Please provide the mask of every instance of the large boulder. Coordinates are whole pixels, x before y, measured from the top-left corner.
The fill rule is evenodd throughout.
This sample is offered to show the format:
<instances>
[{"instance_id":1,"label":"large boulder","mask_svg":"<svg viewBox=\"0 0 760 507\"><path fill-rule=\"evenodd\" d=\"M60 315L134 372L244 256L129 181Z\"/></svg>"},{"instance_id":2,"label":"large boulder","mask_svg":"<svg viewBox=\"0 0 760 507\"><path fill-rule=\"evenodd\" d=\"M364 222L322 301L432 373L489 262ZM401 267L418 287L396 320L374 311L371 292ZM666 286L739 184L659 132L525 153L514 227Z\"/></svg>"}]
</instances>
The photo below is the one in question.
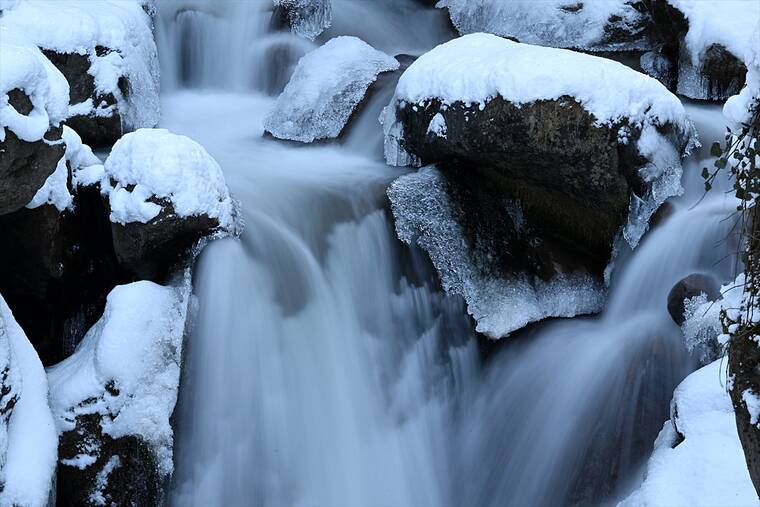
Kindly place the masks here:
<instances>
[{"instance_id":1,"label":"large boulder","mask_svg":"<svg viewBox=\"0 0 760 507\"><path fill-rule=\"evenodd\" d=\"M153 36L151 15L144 7L149 4L142 0L126 0L119 2L99 0L77 0L63 3L51 0L20 2L3 12L3 22L22 32L38 46L67 79L70 85L68 123L91 145L110 145L124 133L142 127L152 127L157 123L159 115L157 50Z\"/></svg>"},{"instance_id":2,"label":"large boulder","mask_svg":"<svg viewBox=\"0 0 760 507\"><path fill-rule=\"evenodd\" d=\"M480 32L490 33L525 43L595 52L641 51L650 48L649 31L649 18L642 2L637 0L611 0L600 2L589 2L566 0L545 0L538 2L531 0L442 0L437 3L438 8L447 8L453 24L462 35Z\"/></svg>"},{"instance_id":3,"label":"large boulder","mask_svg":"<svg viewBox=\"0 0 760 507\"><path fill-rule=\"evenodd\" d=\"M236 233L237 229L235 204L228 191L221 169L214 159L201 146L185 136L175 135L164 129L140 129L121 138L114 146L105 164L101 183L109 208L114 251L119 263L136 277L158 281L164 279L172 266L202 238L213 235Z\"/></svg>"},{"instance_id":4,"label":"large boulder","mask_svg":"<svg viewBox=\"0 0 760 507\"><path fill-rule=\"evenodd\" d=\"M332 39L322 46L301 58L287 85L264 123L265 131L277 138L305 142L338 137L355 109L362 100L371 84L375 82L379 74L398 69L399 61L375 49L356 37L342 36Z\"/></svg>"},{"instance_id":5,"label":"large boulder","mask_svg":"<svg viewBox=\"0 0 760 507\"><path fill-rule=\"evenodd\" d=\"M102 318L89 331L72 356L48 369L51 407L60 436L57 487L57 502L62 505L159 505L161 500L161 486L173 470L172 452L173 434L170 419L177 399L183 340L190 294L189 272L173 286L162 286L146 281L119 286L111 290Z\"/></svg>"},{"instance_id":6,"label":"large boulder","mask_svg":"<svg viewBox=\"0 0 760 507\"><path fill-rule=\"evenodd\" d=\"M444 280L453 277L448 286L480 286L474 290L453 290L464 295L482 331L493 337L503 336L536 317L516 318L527 301L532 301L530 316L567 316L599 309L602 275L610 260L614 240L620 234L635 248L648 226L648 220L667 197L680 193L681 157L691 140L692 130L679 101L658 82L613 61L570 51L520 44L491 35L473 33L442 45L417 59L400 78L394 98L385 110L384 120L386 160L393 165L436 165L439 176L404 176L389 192L398 230L405 241L427 242L438 220L433 207L417 209L414 185L432 186L449 202L440 208L451 209L462 238L440 244L441 251L432 253L433 239L426 247ZM457 248L456 256L471 263L480 281L473 284L461 279L465 270L451 260ZM483 312L473 311L477 300L504 302ZM543 292L564 303L542 305ZM516 276L527 290L508 290Z\"/></svg>"},{"instance_id":7,"label":"large boulder","mask_svg":"<svg viewBox=\"0 0 760 507\"><path fill-rule=\"evenodd\" d=\"M48 402L48 384L44 369L37 354L2 297L0 295L0 505L7 506L42 507L49 505L51 487L55 471L57 436L53 418Z\"/></svg>"},{"instance_id":8,"label":"large boulder","mask_svg":"<svg viewBox=\"0 0 760 507\"><path fill-rule=\"evenodd\" d=\"M68 105L68 86L65 79L28 38L18 31L3 24L0 28L0 59L3 63L3 70L0 74L0 216L15 211L27 205L58 166L64 152L60 123L65 119Z\"/></svg>"}]
</instances>

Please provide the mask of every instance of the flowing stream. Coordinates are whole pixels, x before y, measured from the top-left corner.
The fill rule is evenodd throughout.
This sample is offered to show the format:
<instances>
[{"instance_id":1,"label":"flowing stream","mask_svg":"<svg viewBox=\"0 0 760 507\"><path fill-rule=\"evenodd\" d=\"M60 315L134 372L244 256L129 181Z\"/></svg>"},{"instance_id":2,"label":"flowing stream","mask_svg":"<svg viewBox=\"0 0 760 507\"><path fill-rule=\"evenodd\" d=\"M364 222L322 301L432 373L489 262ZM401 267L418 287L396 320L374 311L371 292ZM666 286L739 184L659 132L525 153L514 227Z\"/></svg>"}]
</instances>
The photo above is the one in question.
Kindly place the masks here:
<instances>
[{"instance_id":1,"label":"flowing stream","mask_svg":"<svg viewBox=\"0 0 760 507\"><path fill-rule=\"evenodd\" d=\"M442 293L426 255L398 242L386 207L385 188L404 171L384 165L380 149L382 131L375 121L395 85L390 81L364 109L347 138L330 145L298 146L263 138L262 122L298 58L317 45L269 28L269 0L207 2L179 0L161 3L157 33L164 91L162 126L200 141L221 165L233 194L240 200L247 227L240 240L221 240L209 245L198 260L195 283L199 302L197 323L190 337L177 414L176 465L169 501L173 505L221 506L270 505L378 506L612 504L636 486L657 433L667 419L669 402L675 385L695 367L666 308L666 294L679 278L700 270L727 281L735 268L728 257L732 200L717 190L694 207L701 194L701 151L685 164L685 195L671 203L672 214L653 230L634 253L620 252L607 307L601 316L553 321L537 325L493 347L480 347L462 300ZM333 1L335 19L328 35L353 34L391 54L419 54L450 37L442 12L421 8L415 0ZM719 108L688 106L706 144L722 135Z\"/></svg>"}]
</instances>

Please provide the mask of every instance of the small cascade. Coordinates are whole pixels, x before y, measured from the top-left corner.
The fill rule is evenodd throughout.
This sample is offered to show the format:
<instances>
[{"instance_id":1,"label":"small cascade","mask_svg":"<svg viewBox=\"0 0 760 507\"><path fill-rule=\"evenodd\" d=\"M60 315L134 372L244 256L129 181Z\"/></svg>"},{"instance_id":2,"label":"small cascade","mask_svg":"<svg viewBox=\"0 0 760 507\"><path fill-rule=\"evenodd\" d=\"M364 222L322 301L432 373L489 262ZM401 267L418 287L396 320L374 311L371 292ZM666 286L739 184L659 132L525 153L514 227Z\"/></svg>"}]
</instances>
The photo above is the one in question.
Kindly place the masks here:
<instances>
[{"instance_id":1,"label":"small cascade","mask_svg":"<svg viewBox=\"0 0 760 507\"><path fill-rule=\"evenodd\" d=\"M673 202L674 213L650 232L635 251L620 255L603 315L542 323L499 344L491 354L481 354L462 300L444 295L426 256L398 242L386 209L385 188L403 172L381 162L379 113L393 92L397 74L378 81L376 89L337 144L300 146L262 138L262 122L299 56L334 35L352 34L391 54L419 54L447 37L448 25L437 10L424 9L414 0L373 1L333 0L333 26L314 43L270 27L270 1L220 2L181 0L161 3L158 37L163 74L163 126L198 140L221 165L232 192L240 201L247 227L241 239L214 242L202 254L196 270L197 322L188 343L186 364L177 412L176 467L169 498L170 505L581 505L615 502L635 485L655 437L667 418L673 387L695 367L666 308L667 291L683 276L699 270L727 281L734 271L725 240L732 223L719 219L734 210L731 198L715 191L698 205L702 151L688 161L685 196ZM692 106L706 146L718 135L709 124L721 124L719 109Z\"/></svg>"}]
</instances>

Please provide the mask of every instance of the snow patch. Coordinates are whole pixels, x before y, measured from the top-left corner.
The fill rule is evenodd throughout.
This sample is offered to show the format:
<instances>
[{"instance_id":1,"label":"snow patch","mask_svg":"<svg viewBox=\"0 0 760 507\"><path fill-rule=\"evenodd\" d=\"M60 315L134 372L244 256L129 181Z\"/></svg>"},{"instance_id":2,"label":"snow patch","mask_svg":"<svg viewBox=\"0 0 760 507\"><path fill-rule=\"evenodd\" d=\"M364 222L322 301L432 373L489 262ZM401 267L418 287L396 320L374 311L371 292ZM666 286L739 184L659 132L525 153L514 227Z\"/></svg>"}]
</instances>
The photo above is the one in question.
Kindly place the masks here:
<instances>
[{"instance_id":1,"label":"snow patch","mask_svg":"<svg viewBox=\"0 0 760 507\"><path fill-rule=\"evenodd\" d=\"M639 35L644 18L627 0L584 1L562 0L442 0L437 3L438 8L447 8L453 23L461 35L482 32L516 39L523 43L562 48L574 48L597 51L644 50L650 45L643 33ZM615 42L605 40L605 28L613 15L617 20L613 26L620 29L627 29L636 34L630 40Z\"/></svg>"},{"instance_id":2,"label":"snow patch","mask_svg":"<svg viewBox=\"0 0 760 507\"><path fill-rule=\"evenodd\" d=\"M430 122L427 130L427 134L435 137L446 138L447 136L447 125L443 116L440 112L435 114Z\"/></svg>"},{"instance_id":3,"label":"snow patch","mask_svg":"<svg viewBox=\"0 0 760 507\"><path fill-rule=\"evenodd\" d=\"M36 0L20 2L3 13L2 23L23 32L38 47L61 53L74 53L88 56L91 65L88 72L94 77L96 92L104 95L110 93L116 98L123 125L129 129L154 126L159 120L159 83L157 50L153 36L151 19L142 6L147 3L142 0ZM129 83L129 93L124 95L118 85L119 79L125 75ZM85 111L84 105L79 104L74 111L80 114ZM98 54L98 47L107 48L112 52ZM94 113L109 116L114 112L101 110ZM3 72L8 67L3 57Z\"/></svg>"},{"instance_id":4,"label":"snow patch","mask_svg":"<svg viewBox=\"0 0 760 507\"><path fill-rule=\"evenodd\" d=\"M5 13L0 21L0 60L2 67L0 74L0 142L5 141L6 129L10 130L23 141L31 142L40 141L51 126L57 126L66 118L69 98L69 85L64 77L42 53L32 41L17 29L5 23ZM33 109L28 115L21 114L10 105L8 93L15 89L20 89L29 96Z\"/></svg>"},{"instance_id":5,"label":"snow patch","mask_svg":"<svg viewBox=\"0 0 760 507\"><path fill-rule=\"evenodd\" d=\"M605 290L602 284L589 275L580 273L562 274L547 282L526 274L507 277L497 274L484 272L485 263L473 258L448 196L442 174L433 166L427 166L414 173L404 175L393 182L388 189L398 237L407 244L416 244L428 253L440 277L444 289L449 293L464 296L469 312L477 322L476 330L492 338L504 337L530 323L549 317L568 317L600 311L604 303Z\"/></svg>"},{"instance_id":6,"label":"snow patch","mask_svg":"<svg viewBox=\"0 0 760 507\"><path fill-rule=\"evenodd\" d=\"M173 432L169 420L177 400L182 344L189 302L191 296L189 273L186 273L183 285L179 287L165 287L145 280L115 287L109 294L103 316L88 332L73 354L62 362L48 369L51 403L59 433L74 430L77 416L96 413L101 415L100 422L103 433L115 438L131 435L139 436L151 446L155 454L161 475L170 474L173 468L172 461Z\"/></svg>"},{"instance_id":7,"label":"snow patch","mask_svg":"<svg viewBox=\"0 0 760 507\"><path fill-rule=\"evenodd\" d=\"M110 219L113 223L147 222L159 215L163 207L153 200L160 199L169 201L179 217L204 215L218 220L221 227L229 231L235 230L235 204L229 193L221 168L200 144L187 137L174 134L165 129L140 129L122 137L114 146L104 166L103 188L108 192L111 210ZM91 179L97 175L91 174L87 178Z\"/></svg>"},{"instance_id":8,"label":"snow patch","mask_svg":"<svg viewBox=\"0 0 760 507\"><path fill-rule=\"evenodd\" d=\"M619 507L633 507L675 505L718 506L757 505L758 500L749 475L742 448L738 437L733 407L725 386L725 359L719 359L689 375L675 390L673 404L675 411L673 418L676 426L685 439L675 447L676 435L671 422L666 423L657 440L654 451L647 465L646 476L640 488L620 503Z\"/></svg>"},{"instance_id":9,"label":"snow patch","mask_svg":"<svg viewBox=\"0 0 760 507\"><path fill-rule=\"evenodd\" d=\"M333 39L300 59L290 80L264 123L265 129L277 138L306 142L311 142L317 139L334 138L338 136L346 124L352 112L362 99L370 85L375 81L379 73L398 69L399 63L393 58L375 49L356 37L342 36Z\"/></svg>"},{"instance_id":10,"label":"snow patch","mask_svg":"<svg viewBox=\"0 0 760 507\"><path fill-rule=\"evenodd\" d=\"M57 457L58 440L54 421L48 402L48 382L41 362L35 350L14 318L4 299L0 295L0 368L9 366L9 376L3 381L3 387L10 386L12 396L17 398L7 423L7 432L0 430L0 485L0 505L7 506L43 507L47 505ZM6 424L0 418L0 428Z\"/></svg>"}]
</instances>

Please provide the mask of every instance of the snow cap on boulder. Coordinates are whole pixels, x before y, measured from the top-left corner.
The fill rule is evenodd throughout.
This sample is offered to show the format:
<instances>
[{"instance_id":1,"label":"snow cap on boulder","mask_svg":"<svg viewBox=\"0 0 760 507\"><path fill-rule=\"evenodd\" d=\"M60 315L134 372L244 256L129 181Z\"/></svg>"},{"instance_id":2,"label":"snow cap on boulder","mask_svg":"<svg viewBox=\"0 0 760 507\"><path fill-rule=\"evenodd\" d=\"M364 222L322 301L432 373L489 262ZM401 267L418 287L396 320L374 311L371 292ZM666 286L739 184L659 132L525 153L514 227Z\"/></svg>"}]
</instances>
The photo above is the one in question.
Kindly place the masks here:
<instances>
[{"instance_id":1,"label":"snow cap on boulder","mask_svg":"<svg viewBox=\"0 0 760 507\"><path fill-rule=\"evenodd\" d=\"M133 222L147 223L157 217L165 205L170 204L178 217L187 217L203 215L216 220L222 229L234 230L234 205L219 165L200 144L185 136L174 134L165 129L140 129L122 137L114 146L104 166L105 184L109 187L108 191L111 210L110 218L112 222L122 224Z\"/></svg>"}]
</instances>

